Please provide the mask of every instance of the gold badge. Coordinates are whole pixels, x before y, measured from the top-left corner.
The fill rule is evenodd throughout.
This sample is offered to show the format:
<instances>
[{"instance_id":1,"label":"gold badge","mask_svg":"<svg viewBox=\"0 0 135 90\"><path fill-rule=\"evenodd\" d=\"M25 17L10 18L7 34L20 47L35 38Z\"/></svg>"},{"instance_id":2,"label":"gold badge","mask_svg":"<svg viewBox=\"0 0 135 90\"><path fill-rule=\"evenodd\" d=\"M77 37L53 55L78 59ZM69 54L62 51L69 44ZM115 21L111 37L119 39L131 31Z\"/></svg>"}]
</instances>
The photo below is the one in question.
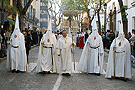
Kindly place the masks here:
<instances>
[{"instance_id":1,"label":"gold badge","mask_svg":"<svg viewBox=\"0 0 135 90\"><path fill-rule=\"evenodd\" d=\"M16 38L17 38L17 35L13 36Z\"/></svg>"},{"instance_id":2,"label":"gold badge","mask_svg":"<svg viewBox=\"0 0 135 90\"><path fill-rule=\"evenodd\" d=\"M65 40L65 45L67 43Z\"/></svg>"},{"instance_id":3,"label":"gold badge","mask_svg":"<svg viewBox=\"0 0 135 90\"><path fill-rule=\"evenodd\" d=\"M94 40L96 40L96 37L94 37Z\"/></svg>"},{"instance_id":4,"label":"gold badge","mask_svg":"<svg viewBox=\"0 0 135 90\"><path fill-rule=\"evenodd\" d=\"M119 46L121 46L121 42L120 41Z\"/></svg>"},{"instance_id":5,"label":"gold badge","mask_svg":"<svg viewBox=\"0 0 135 90\"><path fill-rule=\"evenodd\" d=\"M50 42L49 38L47 41L48 42Z\"/></svg>"}]
</instances>

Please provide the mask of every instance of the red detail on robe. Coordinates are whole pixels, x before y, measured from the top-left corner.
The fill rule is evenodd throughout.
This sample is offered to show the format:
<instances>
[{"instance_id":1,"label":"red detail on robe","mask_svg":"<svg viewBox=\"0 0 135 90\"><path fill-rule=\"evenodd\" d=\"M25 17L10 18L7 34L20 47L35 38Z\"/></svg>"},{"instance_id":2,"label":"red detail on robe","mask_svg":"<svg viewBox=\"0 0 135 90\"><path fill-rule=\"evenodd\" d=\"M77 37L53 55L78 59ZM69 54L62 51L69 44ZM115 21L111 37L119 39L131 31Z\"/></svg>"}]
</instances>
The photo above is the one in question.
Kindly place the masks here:
<instances>
[{"instance_id":1,"label":"red detail on robe","mask_svg":"<svg viewBox=\"0 0 135 90\"><path fill-rule=\"evenodd\" d=\"M55 35L55 36L57 40L57 35Z\"/></svg>"},{"instance_id":2,"label":"red detail on robe","mask_svg":"<svg viewBox=\"0 0 135 90\"><path fill-rule=\"evenodd\" d=\"M80 36L82 37L79 37L79 47L82 48L84 47L84 36Z\"/></svg>"}]
</instances>

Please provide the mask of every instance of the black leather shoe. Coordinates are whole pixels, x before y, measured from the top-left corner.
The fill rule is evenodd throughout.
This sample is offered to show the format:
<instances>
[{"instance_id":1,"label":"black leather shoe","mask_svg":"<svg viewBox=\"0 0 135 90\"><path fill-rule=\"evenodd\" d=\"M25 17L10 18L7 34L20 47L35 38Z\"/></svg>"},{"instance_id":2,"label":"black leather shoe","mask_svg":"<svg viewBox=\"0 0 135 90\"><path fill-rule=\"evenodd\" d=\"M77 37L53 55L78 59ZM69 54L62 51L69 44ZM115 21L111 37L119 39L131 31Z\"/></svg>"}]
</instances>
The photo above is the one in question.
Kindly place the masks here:
<instances>
[{"instance_id":1,"label":"black leather shoe","mask_svg":"<svg viewBox=\"0 0 135 90\"><path fill-rule=\"evenodd\" d=\"M12 70L12 74L13 73L17 72L14 70L16 69Z\"/></svg>"},{"instance_id":2,"label":"black leather shoe","mask_svg":"<svg viewBox=\"0 0 135 90\"><path fill-rule=\"evenodd\" d=\"M51 74L50 70L49 72L48 70L47 74Z\"/></svg>"},{"instance_id":3,"label":"black leather shoe","mask_svg":"<svg viewBox=\"0 0 135 90\"><path fill-rule=\"evenodd\" d=\"M100 76L100 73L97 73L99 74L95 74L98 76Z\"/></svg>"},{"instance_id":4,"label":"black leather shoe","mask_svg":"<svg viewBox=\"0 0 135 90\"><path fill-rule=\"evenodd\" d=\"M67 73L62 73L63 76L67 75L65 74Z\"/></svg>"},{"instance_id":5,"label":"black leather shoe","mask_svg":"<svg viewBox=\"0 0 135 90\"><path fill-rule=\"evenodd\" d=\"M17 70L16 73L19 73L21 71Z\"/></svg>"},{"instance_id":6,"label":"black leather shoe","mask_svg":"<svg viewBox=\"0 0 135 90\"><path fill-rule=\"evenodd\" d=\"M72 76L68 73L66 73L66 76Z\"/></svg>"}]
</instances>

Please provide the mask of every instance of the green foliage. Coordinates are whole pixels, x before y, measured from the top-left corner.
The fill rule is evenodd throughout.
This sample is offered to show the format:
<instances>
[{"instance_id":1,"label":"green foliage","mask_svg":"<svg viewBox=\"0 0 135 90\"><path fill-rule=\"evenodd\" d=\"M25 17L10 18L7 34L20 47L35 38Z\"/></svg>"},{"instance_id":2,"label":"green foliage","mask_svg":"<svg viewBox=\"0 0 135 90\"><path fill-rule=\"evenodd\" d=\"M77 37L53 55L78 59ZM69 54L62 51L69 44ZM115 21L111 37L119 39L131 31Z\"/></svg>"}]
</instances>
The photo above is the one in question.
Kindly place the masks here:
<instances>
[{"instance_id":1,"label":"green foliage","mask_svg":"<svg viewBox=\"0 0 135 90\"><path fill-rule=\"evenodd\" d=\"M64 10L73 10L84 11L88 11L88 7L89 5L90 9L98 10L100 5L100 0L62 0L63 4L60 6L62 6ZM105 0L101 0L101 4L103 7L103 5L105 2ZM103 8L102 6L101 9L103 12Z\"/></svg>"},{"instance_id":2,"label":"green foliage","mask_svg":"<svg viewBox=\"0 0 135 90\"><path fill-rule=\"evenodd\" d=\"M87 2L84 1L86 0L62 0L63 3L62 6L64 10L75 10L82 11L80 10L86 11L85 4L87 7L89 3Z\"/></svg>"},{"instance_id":3,"label":"green foliage","mask_svg":"<svg viewBox=\"0 0 135 90\"><path fill-rule=\"evenodd\" d=\"M122 15L122 21L125 22L127 21L127 17L126 19L127 16L127 13L125 12L123 12ZM120 8L121 12L123 9L124 11L128 9L128 7L126 6L122 6L121 10Z\"/></svg>"},{"instance_id":4,"label":"green foliage","mask_svg":"<svg viewBox=\"0 0 135 90\"><path fill-rule=\"evenodd\" d=\"M16 7L9 5L9 4L8 0L4 0L4 10L10 14L16 14L17 10L19 13L19 11ZM1 4L0 2L0 8L2 8L2 0L0 0Z\"/></svg>"},{"instance_id":5,"label":"green foliage","mask_svg":"<svg viewBox=\"0 0 135 90\"><path fill-rule=\"evenodd\" d=\"M104 25L101 26L101 31L104 31Z\"/></svg>"},{"instance_id":6,"label":"green foliage","mask_svg":"<svg viewBox=\"0 0 135 90\"><path fill-rule=\"evenodd\" d=\"M127 10L128 8L128 6L122 6L121 10Z\"/></svg>"}]
</instances>

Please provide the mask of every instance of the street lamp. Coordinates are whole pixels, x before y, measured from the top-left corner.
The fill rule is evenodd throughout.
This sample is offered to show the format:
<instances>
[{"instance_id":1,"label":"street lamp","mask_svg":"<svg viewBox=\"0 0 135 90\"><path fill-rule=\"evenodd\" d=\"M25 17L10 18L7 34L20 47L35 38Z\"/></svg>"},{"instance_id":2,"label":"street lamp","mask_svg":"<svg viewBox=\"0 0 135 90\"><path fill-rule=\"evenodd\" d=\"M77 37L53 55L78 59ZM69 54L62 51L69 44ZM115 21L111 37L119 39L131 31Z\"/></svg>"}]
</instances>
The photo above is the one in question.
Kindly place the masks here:
<instances>
[{"instance_id":1,"label":"street lamp","mask_svg":"<svg viewBox=\"0 0 135 90\"><path fill-rule=\"evenodd\" d=\"M104 15L104 31L106 31L106 14L107 4L105 2L104 7L105 10Z\"/></svg>"}]
</instances>

